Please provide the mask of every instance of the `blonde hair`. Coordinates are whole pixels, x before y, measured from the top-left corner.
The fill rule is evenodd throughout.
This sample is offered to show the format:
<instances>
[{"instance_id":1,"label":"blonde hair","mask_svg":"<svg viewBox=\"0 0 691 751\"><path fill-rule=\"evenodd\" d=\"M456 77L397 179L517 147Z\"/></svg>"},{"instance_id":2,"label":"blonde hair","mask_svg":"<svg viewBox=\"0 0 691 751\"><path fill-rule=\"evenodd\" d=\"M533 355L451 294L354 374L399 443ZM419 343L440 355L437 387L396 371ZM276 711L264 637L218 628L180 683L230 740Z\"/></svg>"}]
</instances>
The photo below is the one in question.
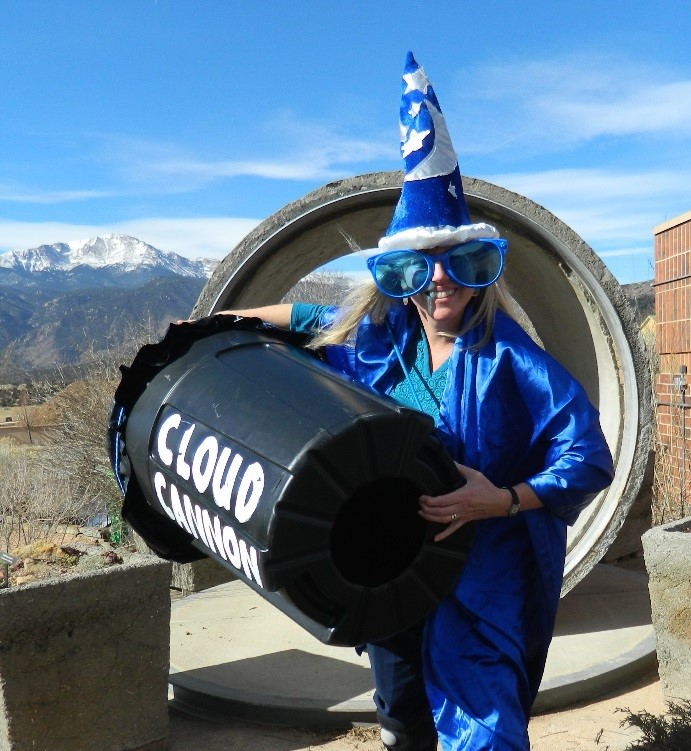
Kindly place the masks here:
<instances>
[{"instance_id":1,"label":"blonde hair","mask_svg":"<svg viewBox=\"0 0 691 751\"><path fill-rule=\"evenodd\" d=\"M368 313L373 324L383 324L387 313L395 302L391 299L383 295L371 280L355 288L346 298L343 305L343 312L331 326L319 331L309 346L314 349L328 345L343 344L353 340L358 326ZM513 302L505 282L501 278L491 286L478 289L478 294L471 303L474 309L470 318L458 332L449 332L448 336L455 337L466 333L477 326L483 325L484 329L482 339L470 348L477 349L485 345L492 335L497 308L514 318Z\"/></svg>"}]
</instances>

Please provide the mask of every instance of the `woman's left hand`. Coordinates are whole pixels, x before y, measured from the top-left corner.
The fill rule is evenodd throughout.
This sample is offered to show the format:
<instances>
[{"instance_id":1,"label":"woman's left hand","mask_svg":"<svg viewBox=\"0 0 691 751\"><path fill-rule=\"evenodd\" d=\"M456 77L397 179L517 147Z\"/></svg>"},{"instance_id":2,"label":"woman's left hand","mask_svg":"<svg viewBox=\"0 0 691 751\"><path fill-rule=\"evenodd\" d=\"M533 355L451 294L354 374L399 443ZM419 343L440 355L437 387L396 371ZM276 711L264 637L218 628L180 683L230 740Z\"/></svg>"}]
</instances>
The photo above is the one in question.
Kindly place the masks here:
<instances>
[{"instance_id":1,"label":"woman's left hand","mask_svg":"<svg viewBox=\"0 0 691 751\"><path fill-rule=\"evenodd\" d=\"M506 516L511 503L511 497L507 489L496 486L481 472L456 463L459 472L466 481L464 485L447 494L438 496L422 495L419 500L420 506L419 515L428 521L447 525L445 529L434 537L435 542L443 540L469 521L501 516Z\"/></svg>"}]
</instances>

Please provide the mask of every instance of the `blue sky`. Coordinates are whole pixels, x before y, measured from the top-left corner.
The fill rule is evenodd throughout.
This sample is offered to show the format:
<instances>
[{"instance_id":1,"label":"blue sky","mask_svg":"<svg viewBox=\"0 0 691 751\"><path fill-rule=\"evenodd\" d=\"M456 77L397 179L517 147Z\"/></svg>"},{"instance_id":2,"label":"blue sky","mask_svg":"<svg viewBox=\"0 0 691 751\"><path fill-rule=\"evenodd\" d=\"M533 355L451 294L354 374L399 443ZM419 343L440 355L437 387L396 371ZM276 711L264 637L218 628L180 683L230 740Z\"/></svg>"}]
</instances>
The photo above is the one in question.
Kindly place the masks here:
<instances>
[{"instance_id":1,"label":"blue sky","mask_svg":"<svg viewBox=\"0 0 691 751\"><path fill-rule=\"evenodd\" d=\"M521 193L552 211L588 242L622 283L652 278L652 227L691 209L691 12L687 0L586 0L574 1L438 0L428 3L394 4L377 0L240 0L0 0L0 252L115 232L130 234L158 247L192 257L223 257L253 226L288 203L331 180L372 171L401 169L397 124L401 73L406 51L411 49L434 83L464 173Z\"/></svg>"}]
</instances>

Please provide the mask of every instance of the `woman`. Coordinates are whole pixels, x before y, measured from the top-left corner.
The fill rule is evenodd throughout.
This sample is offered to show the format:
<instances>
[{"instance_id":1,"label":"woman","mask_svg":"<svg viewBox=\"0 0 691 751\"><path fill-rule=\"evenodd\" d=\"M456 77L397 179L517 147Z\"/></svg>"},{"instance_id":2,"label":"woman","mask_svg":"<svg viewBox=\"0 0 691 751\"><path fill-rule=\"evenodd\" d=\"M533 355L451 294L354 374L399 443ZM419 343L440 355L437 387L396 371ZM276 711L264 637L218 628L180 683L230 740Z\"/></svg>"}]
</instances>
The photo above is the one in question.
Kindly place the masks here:
<instances>
[{"instance_id":1,"label":"woman","mask_svg":"<svg viewBox=\"0 0 691 751\"><path fill-rule=\"evenodd\" d=\"M434 539L441 540L470 520L477 520L473 546L455 589L421 625L367 648L375 683L375 699L385 747L399 751L434 751L439 738L443 749L527 749L529 712L542 676L560 594L566 546L566 528L593 496L611 482L613 464L594 409L580 385L555 361L535 344L509 315L510 302L501 280L507 245L492 225L470 222L456 159L434 91L410 53L405 65L401 121L406 172L402 194L378 253L367 261L375 283L358 291L341 310L303 304L271 306L232 313L260 317L273 325L317 333L313 346L324 347L328 361L339 370L408 406L424 410L435 418L437 431L457 463L466 484L444 496L421 496L419 513L425 520L447 525Z\"/></svg>"}]
</instances>

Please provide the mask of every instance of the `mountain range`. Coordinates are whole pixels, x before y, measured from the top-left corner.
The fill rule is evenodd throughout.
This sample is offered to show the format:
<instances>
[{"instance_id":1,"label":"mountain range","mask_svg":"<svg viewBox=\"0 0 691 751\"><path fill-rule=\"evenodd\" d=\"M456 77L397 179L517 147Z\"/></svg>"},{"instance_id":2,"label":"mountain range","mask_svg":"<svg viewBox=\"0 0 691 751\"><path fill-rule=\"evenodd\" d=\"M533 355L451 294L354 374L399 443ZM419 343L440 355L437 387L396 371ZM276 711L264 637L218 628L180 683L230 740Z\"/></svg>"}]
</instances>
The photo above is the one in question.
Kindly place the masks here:
<instances>
[{"instance_id":1,"label":"mountain range","mask_svg":"<svg viewBox=\"0 0 691 751\"><path fill-rule=\"evenodd\" d=\"M138 239L122 235L110 235L72 243L59 242L25 250L16 250L0 255L0 382L26 378L26 374L78 363L87 352L116 348L145 320L149 328L162 331L170 320L187 317L218 261L209 259L191 260L174 253L160 250Z\"/></svg>"},{"instance_id":2,"label":"mountain range","mask_svg":"<svg viewBox=\"0 0 691 751\"><path fill-rule=\"evenodd\" d=\"M162 251L138 239L122 235L109 235L78 242L68 243L60 242L29 249L11 251L0 255L0 287L27 287L60 291L96 287L137 287L153 278L175 276L200 279L209 277L218 261L207 259L192 260L169 251Z\"/></svg>"},{"instance_id":3,"label":"mountain range","mask_svg":"<svg viewBox=\"0 0 691 751\"><path fill-rule=\"evenodd\" d=\"M133 331L149 330L161 336L170 321L188 316L218 261L210 259L189 259L174 253L160 250L138 239L122 235L110 235L72 243L59 242L25 250L14 250L0 255L0 383L26 381L28 372L31 378L50 377L50 371L77 364L94 351L121 350ZM332 279L333 290L322 277L316 291L309 287L309 277L295 288L295 299L317 302L342 298L343 279ZM622 286L633 305L640 321L654 312L652 281Z\"/></svg>"}]
</instances>

